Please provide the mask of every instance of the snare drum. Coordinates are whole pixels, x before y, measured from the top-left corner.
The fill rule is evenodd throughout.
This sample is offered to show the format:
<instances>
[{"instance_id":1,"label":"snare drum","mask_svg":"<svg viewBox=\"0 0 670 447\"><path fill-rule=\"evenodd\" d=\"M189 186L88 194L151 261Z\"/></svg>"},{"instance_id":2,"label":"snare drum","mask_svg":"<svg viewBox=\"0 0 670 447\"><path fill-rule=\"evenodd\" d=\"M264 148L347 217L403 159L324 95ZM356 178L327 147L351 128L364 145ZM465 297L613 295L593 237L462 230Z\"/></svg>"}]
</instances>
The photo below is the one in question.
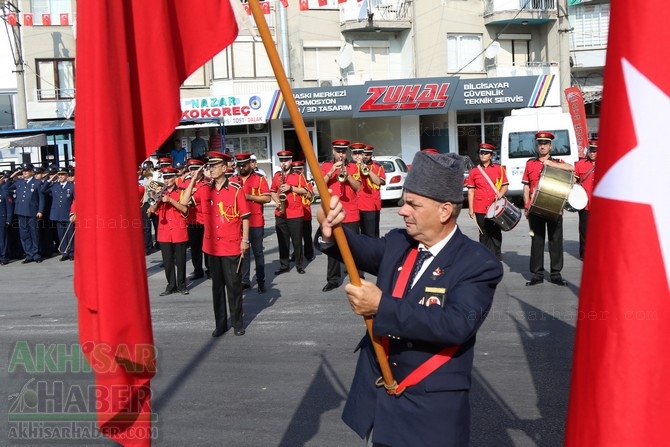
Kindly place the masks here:
<instances>
[{"instance_id":1,"label":"snare drum","mask_svg":"<svg viewBox=\"0 0 670 447\"><path fill-rule=\"evenodd\" d=\"M532 197L529 212L554 221L558 221L561 215L573 185L574 179L573 172L559 169L545 165L542 170L540 179Z\"/></svg>"},{"instance_id":2,"label":"snare drum","mask_svg":"<svg viewBox=\"0 0 670 447\"><path fill-rule=\"evenodd\" d=\"M497 223L503 231L508 231L514 228L521 219L522 213L519 209L505 198L503 197L491 204L487 211L486 217Z\"/></svg>"},{"instance_id":3,"label":"snare drum","mask_svg":"<svg viewBox=\"0 0 670 447\"><path fill-rule=\"evenodd\" d=\"M581 210L585 208L588 203L588 196L586 190L582 186L578 184L574 184L570 192L565 206L565 210L572 212L576 212Z\"/></svg>"}]
</instances>

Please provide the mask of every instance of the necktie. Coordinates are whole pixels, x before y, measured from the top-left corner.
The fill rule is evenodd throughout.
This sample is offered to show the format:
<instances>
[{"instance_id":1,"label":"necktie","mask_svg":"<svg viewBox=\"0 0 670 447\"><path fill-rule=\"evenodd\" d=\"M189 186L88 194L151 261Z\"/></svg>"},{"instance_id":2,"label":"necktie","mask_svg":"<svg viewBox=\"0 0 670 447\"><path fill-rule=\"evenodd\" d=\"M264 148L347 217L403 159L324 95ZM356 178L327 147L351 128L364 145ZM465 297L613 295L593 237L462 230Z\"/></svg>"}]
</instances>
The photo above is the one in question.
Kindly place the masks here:
<instances>
[{"instance_id":1,"label":"necktie","mask_svg":"<svg viewBox=\"0 0 670 447\"><path fill-rule=\"evenodd\" d=\"M421 269L422 266L425 261L432 256L431 252L423 249L418 252L416 260L408 282L408 289L412 289L411 288L417 275Z\"/></svg>"}]
</instances>

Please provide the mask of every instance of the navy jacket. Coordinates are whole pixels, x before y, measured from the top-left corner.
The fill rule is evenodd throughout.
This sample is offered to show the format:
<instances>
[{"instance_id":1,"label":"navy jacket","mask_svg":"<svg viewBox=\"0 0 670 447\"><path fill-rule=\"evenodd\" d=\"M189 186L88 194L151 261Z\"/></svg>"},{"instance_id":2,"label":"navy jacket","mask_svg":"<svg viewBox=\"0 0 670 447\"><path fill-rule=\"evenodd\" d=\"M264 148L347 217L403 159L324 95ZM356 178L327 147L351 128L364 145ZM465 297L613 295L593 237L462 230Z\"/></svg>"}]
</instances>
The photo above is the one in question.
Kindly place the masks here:
<instances>
[{"instance_id":1,"label":"navy jacket","mask_svg":"<svg viewBox=\"0 0 670 447\"><path fill-rule=\"evenodd\" d=\"M44 193L51 196L52 200L49 218L53 221L60 221L62 222L69 221L69 217L71 205L74 199L74 182L67 181L64 186L59 182L45 182L42 187L43 194Z\"/></svg>"},{"instance_id":2,"label":"navy jacket","mask_svg":"<svg viewBox=\"0 0 670 447\"><path fill-rule=\"evenodd\" d=\"M10 224L12 220L13 216L14 210L13 198L8 188L8 183L6 182L0 185L0 225Z\"/></svg>"},{"instance_id":3,"label":"navy jacket","mask_svg":"<svg viewBox=\"0 0 670 447\"><path fill-rule=\"evenodd\" d=\"M15 204L14 213L19 216L36 217L38 212L43 213L45 204L44 197L41 191L41 182L32 176L29 182L22 178L14 181L8 188L15 193Z\"/></svg>"},{"instance_id":4,"label":"navy jacket","mask_svg":"<svg viewBox=\"0 0 670 447\"><path fill-rule=\"evenodd\" d=\"M502 280L503 266L487 248L463 235L458 228L451 239L438 255L432 258L428 268L403 299L396 299L391 294L401 266L410 249L418 244L403 230L393 230L379 240L345 230L357 267L377 277L377 285L384 292L374 321L373 330L376 335L383 336L391 335L389 351L389 362L395 379L398 383L419 366L446 346L461 345L452 359L416 385L408 388L399 396L389 396L383 387L376 387L375 382L381 375L369 337L365 335L357 348L361 350L354 377L342 417L345 423L364 438L373 427L373 442L391 446L468 446L470 424L469 392L476 334L490 308L497 284ZM445 288L446 292L444 307L436 304L428 306L418 303L425 295L425 287ZM337 246L323 251L339 258Z\"/></svg>"}]
</instances>

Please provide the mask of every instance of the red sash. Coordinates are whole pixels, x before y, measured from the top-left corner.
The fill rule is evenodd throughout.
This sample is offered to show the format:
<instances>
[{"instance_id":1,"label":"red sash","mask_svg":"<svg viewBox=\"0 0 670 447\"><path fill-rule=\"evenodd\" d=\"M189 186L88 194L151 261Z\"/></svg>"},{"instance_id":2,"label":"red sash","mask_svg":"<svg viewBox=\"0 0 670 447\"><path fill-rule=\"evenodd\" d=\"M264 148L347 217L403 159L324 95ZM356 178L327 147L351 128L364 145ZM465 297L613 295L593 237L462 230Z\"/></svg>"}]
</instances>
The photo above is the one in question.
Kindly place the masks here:
<instances>
[{"instance_id":1,"label":"red sash","mask_svg":"<svg viewBox=\"0 0 670 447\"><path fill-rule=\"evenodd\" d=\"M439 352L435 354L405 377L394 390L387 390L388 394L398 396L408 387L415 385L451 359L460 346L459 345L445 347ZM397 299L402 299L407 288L409 278L418 254L418 247L413 247L404 262L393 289L392 296ZM382 345L387 356L389 351L389 337L382 337Z\"/></svg>"}]
</instances>

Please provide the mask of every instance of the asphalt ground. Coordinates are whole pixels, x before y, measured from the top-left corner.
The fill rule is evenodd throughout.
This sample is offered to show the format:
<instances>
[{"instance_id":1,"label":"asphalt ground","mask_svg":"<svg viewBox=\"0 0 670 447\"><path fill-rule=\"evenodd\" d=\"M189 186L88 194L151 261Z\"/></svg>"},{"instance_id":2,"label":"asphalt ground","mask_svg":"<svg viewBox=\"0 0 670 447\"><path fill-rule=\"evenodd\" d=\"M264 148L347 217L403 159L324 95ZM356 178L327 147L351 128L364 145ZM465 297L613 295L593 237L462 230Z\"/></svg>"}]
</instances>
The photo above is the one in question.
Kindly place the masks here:
<instances>
[{"instance_id":1,"label":"asphalt ground","mask_svg":"<svg viewBox=\"0 0 670 447\"><path fill-rule=\"evenodd\" d=\"M238 338L230 331L216 340L209 335L214 328L210 282L202 279L190 284L190 295L159 296L166 284L158 252L147 257L147 271L158 365L152 386L155 446L364 446L363 442L339 419L358 355L352 351L365 330L363 319L352 313L341 287L325 294L320 290L326 282L326 257L320 253L306 268L307 274L299 276L293 267L289 273L273 277L279 263L271 208L266 206L265 252L268 292L259 295L255 287L245 292L244 304L246 335ZM582 266L578 256L577 213L564 214L565 279L569 282L568 288L546 283L527 288L530 240L524 218L514 230L503 234L504 277L496 292L492 310L477 337L472 393L472 446L562 446L568 394L577 300ZM115 445L110 440L89 437L87 422L78 422L76 436L84 438L59 440L64 431L46 429L60 426L52 421L19 426L13 416L41 411L66 413L64 419L90 409L78 398L92 383L92 376L66 357L77 344L76 302L72 292L73 264L54 257L40 264L14 262L0 268L0 394L6 403L0 406L0 445ZM66 361L26 371L26 351L37 358L40 349ZM403 224L396 206L382 209L382 233ZM464 211L458 224L469 237L477 238L477 228ZM119 278L119 294L131 286Z\"/></svg>"}]
</instances>

